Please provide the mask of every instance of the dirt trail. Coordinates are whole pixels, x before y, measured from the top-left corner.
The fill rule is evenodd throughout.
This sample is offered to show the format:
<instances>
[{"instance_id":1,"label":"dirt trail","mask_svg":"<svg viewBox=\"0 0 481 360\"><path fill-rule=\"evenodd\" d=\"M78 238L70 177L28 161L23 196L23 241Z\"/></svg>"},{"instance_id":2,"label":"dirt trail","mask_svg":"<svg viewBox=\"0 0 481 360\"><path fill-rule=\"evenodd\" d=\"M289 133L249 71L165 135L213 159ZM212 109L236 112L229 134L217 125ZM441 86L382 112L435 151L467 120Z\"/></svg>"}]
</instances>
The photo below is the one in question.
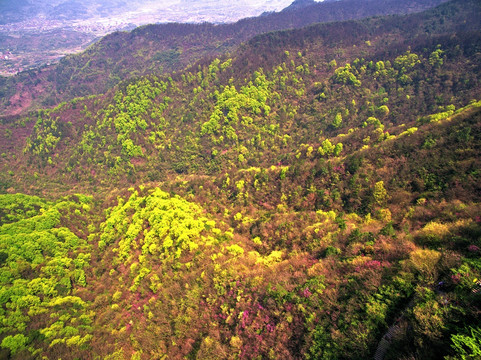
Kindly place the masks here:
<instances>
[{"instance_id":1,"label":"dirt trail","mask_svg":"<svg viewBox=\"0 0 481 360\"><path fill-rule=\"evenodd\" d=\"M400 312L400 316L396 318L395 322L389 327L383 336L379 343L374 356L374 360L383 360L390 346L393 339L395 339L399 332L402 331L400 325L407 312L414 304L414 299L411 299L405 308Z\"/></svg>"}]
</instances>

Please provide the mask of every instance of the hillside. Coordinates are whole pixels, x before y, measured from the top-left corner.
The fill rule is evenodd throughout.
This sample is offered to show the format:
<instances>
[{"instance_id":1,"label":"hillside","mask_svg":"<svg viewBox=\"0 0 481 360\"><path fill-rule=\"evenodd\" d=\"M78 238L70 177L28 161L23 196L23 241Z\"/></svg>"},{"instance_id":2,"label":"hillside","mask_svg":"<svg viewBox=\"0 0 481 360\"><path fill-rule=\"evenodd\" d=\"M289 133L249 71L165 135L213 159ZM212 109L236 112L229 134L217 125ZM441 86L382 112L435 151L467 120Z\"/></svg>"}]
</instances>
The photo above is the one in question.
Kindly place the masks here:
<instances>
[{"instance_id":1,"label":"hillside","mask_svg":"<svg viewBox=\"0 0 481 360\"><path fill-rule=\"evenodd\" d=\"M55 108L4 119L0 125L0 358L25 359L372 359L381 345L383 359L474 359L480 348L481 208L481 4L474 0L454 0L422 13L318 24L302 28L258 35L229 54L205 58L173 74L141 76L122 82L105 92L63 102Z\"/></svg>"},{"instance_id":2,"label":"hillside","mask_svg":"<svg viewBox=\"0 0 481 360\"><path fill-rule=\"evenodd\" d=\"M324 2L296 8L290 11L271 13L259 17L241 20L236 23L224 25L202 24L175 24L149 25L138 28L130 32L117 32L107 36L84 52L78 55L67 56L56 65L23 72L14 77L0 79L0 115L9 115L22 113L33 108L54 106L63 101L69 100L75 97L102 93L122 80L148 74L158 75L181 69L205 56L218 56L234 49L241 43L247 41L255 35L276 30L303 27L312 23L356 19L376 15L409 13L423 10L439 4L443 0L391 0L387 1L375 0L345 0L334 2Z\"/></svg>"}]
</instances>

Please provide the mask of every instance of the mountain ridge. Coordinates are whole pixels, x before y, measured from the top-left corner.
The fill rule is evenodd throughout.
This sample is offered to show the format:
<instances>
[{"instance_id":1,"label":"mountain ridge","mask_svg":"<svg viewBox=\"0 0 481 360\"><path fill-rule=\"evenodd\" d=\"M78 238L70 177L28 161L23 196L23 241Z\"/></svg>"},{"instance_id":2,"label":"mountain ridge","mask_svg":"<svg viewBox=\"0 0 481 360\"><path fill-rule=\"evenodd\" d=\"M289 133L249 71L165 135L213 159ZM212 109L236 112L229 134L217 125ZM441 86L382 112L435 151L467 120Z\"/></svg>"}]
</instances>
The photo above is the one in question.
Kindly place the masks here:
<instances>
[{"instance_id":1,"label":"mountain ridge","mask_svg":"<svg viewBox=\"0 0 481 360\"><path fill-rule=\"evenodd\" d=\"M231 51L242 42L250 39L253 35L268 31L300 27L312 23L363 17L375 14L418 11L439 4L442 0L423 1L407 0L401 3L393 0L389 2L371 0L365 3L363 7L356 6L358 0L346 0L341 2L319 3L288 12L271 14L258 18L245 19L229 25L198 25L180 24L152 25L144 26L129 33L116 33L108 36L92 46L82 54L66 57L56 66L30 71L12 78L0 78L0 90L3 94L0 111L0 115L17 114L25 111L40 104L52 106L71 98L105 91L122 79L149 73L157 74L181 69L204 56L217 56L227 51ZM152 44L145 47L141 44ZM357 13L351 10L357 8Z\"/></svg>"},{"instance_id":2,"label":"mountain ridge","mask_svg":"<svg viewBox=\"0 0 481 360\"><path fill-rule=\"evenodd\" d=\"M316 1L312 0L294 0L291 4L282 10L282 12L285 12L294 10L300 8L305 7L316 4Z\"/></svg>"}]
</instances>

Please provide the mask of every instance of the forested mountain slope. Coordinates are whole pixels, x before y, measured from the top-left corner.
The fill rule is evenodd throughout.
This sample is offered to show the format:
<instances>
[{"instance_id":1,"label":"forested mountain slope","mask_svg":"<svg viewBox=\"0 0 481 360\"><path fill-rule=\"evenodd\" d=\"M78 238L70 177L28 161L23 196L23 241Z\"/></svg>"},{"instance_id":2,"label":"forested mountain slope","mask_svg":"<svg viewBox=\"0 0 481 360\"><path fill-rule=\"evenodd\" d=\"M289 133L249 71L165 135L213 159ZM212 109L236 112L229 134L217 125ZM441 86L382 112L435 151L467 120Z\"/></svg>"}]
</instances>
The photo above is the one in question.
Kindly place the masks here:
<instances>
[{"instance_id":1,"label":"forested mountain slope","mask_svg":"<svg viewBox=\"0 0 481 360\"><path fill-rule=\"evenodd\" d=\"M229 55L208 58L172 75L139 77L119 84L104 94L79 98L27 116L4 120L0 127L0 274L0 341L3 358L94 359L371 359L386 329L398 319L384 358L461 359L476 355L481 345L480 311L481 277L481 151L481 5L479 1L455 0L423 13L315 25L301 29L265 34L254 38Z\"/></svg>"},{"instance_id":2,"label":"forested mountain slope","mask_svg":"<svg viewBox=\"0 0 481 360\"><path fill-rule=\"evenodd\" d=\"M32 166L36 168L39 185L44 174L48 182L61 178L59 186L72 183L84 184L89 178L92 184L101 185L144 179L159 180L169 173L212 174L233 167L267 166L297 162L296 154L301 150L300 145L319 146L324 140L344 134L350 140L342 141L348 154L362 145L376 144L375 140L362 140L370 134L369 123L374 122L380 137L402 132L402 126L416 126L419 117L466 105L469 101L480 97L479 48L479 3L462 1L449 3L429 12L405 17L375 18L367 20L315 25L304 29L261 35L244 46L231 58L209 59L169 77L144 77L124 83L103 95L95 95L65 103L52 110L43 110L29 117L5 122L2 161L7 170L14 162L18 178L3 175L5 189L14 181L19 186L32 175Z\"/></svg>"},{"instance_id":3,"label":"forested mountain slope","mask_svg":"<svg viewBox=\"0 0 481 360\"><path fill-rule=\"evenodd\" d=\"M207 55L216 56L235 49L239 44L258 34L276 30L302 27L313 23L363 18L368 16L388 14L400 14L421 11L439 4L443 0L391 0L387 1L373 0L343 0L334 2L318 3L283 12L242 20L236 23L223 25L203 24L167 24L143 26L130 32L118 32L107 36L81 54L66 57L57 65L28 71L11 78L0 78L0 115L18 114L33 108L54 106L61 102L79 96L97 94L105 91L122 80L145 74L154 74L158 75L180 69Z\"/></svg>"}]
</instances>

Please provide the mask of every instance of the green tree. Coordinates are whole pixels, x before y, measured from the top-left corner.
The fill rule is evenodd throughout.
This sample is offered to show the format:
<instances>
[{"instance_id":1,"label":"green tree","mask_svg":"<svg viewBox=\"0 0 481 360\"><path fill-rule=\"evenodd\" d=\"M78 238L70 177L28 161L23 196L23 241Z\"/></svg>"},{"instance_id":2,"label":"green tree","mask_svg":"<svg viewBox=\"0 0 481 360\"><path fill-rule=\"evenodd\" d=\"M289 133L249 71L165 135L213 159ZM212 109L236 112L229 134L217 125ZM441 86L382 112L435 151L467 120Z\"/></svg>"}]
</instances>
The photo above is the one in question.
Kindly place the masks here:
<instances>
[{"instance_id":1,"label":"green tree","mask_svg":"<svg viewBox=\"0 0 481 360\"><path fill-rule=\"evenodd\" d=\"M5 337L2 341L1 346L10 350L12 354L16 354L19 351L25 348L26 344L27 344L28 340L23 334L17 334L13 336L10 336L12 335Z\"/></svg>"},{"instance_id":2,"label":"green tree","mask_svg":"<svg viewBox=\"0 0 481 360\"><path fill-rule=\"evenodd\" d=\"M384 205L387 199L387 192L385 188L384 187L384 181L380 181L375 184L373 195L376 203L381 206Z\"/></svg>"},{"instance_id":3,"label":"green tree","mask_svg":"<svg viewBox=\"0 0 481 360\"><path fill-rule=\"evenodd\" d=\"M439 48L438 49L431 53L429 57L429 64L434 67L438 67L442 66L444 62L443 57L444 51Z\"/></svg>"},{"instance_id":4,"label":"green tree","mask_svg":"<svg viewBox=\"0 0 481 360\"><path fill-rule=\"evenodd\" d=\"M441 256L440 252L434 250L424 249L419 249L410 253L409 258L410 262L414 267L421 275L425 280L429 282L434 280L436 276L436 266Z\"/></svg>"},{"instance_id":5,"label":"green tree","mask_svg":"<svg viewBox=\"0 0 481 360\"><path fill-rule=\"evenodd\" d=\"M342 115L340 112L336 114L334 119L332 123L332 125L336 128L337 128L341 127L342 123Z\"/></svg>"},{"instance_id":6,"label":"green tree","mask_svg":"<svg viewBox=\"0 0 481 360\"><path fill-rule=\"evenodd\" d=\"M451 347L455 350L456 354L455 359L460 359L464 360L477 359L481 358L481 327L474 328L470 327L470 335L460 334L452 335L451 337L452 343Z\"/></svg>"}]
</instances>

